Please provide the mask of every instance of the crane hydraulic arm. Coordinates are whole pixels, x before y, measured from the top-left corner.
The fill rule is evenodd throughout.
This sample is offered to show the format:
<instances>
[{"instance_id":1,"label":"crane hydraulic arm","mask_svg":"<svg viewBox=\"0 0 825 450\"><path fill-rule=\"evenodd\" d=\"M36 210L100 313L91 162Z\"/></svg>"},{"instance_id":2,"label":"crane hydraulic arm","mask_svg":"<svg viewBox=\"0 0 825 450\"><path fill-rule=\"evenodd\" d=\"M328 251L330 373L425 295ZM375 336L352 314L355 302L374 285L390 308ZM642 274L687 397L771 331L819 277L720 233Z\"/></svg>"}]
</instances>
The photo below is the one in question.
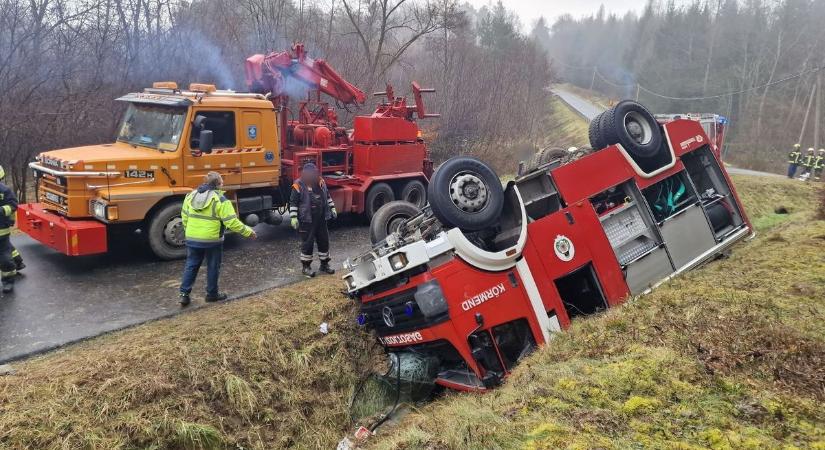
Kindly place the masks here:
<instances>
[{"instance_id":1,"label":"crane hydraulic arm","mask_svg":"<svg viewBox=\"0 0 825 450\"><path fill-rule=\"evenodd\" d=\"M310 58L307 54L303 44L295 43L290 51L274 52L267 54L257 54L247 58L245 65L246 80L249 91L265 94L269 93L273 96L294 97L303 96L310 90L318 90L346 105L354 105L363 104L366 99L365 93L345 80L328 64L324 60Z\"/></svg>"}]
</instances>

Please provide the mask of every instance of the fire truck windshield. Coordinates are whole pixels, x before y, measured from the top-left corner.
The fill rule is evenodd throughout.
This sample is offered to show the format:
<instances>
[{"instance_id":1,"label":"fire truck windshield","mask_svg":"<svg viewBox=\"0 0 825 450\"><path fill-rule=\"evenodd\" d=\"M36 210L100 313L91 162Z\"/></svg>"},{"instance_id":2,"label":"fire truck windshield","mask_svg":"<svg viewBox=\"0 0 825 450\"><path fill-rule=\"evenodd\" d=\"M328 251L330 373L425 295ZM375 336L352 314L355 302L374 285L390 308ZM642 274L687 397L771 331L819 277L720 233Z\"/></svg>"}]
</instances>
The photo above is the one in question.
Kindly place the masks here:
<instances>
[{"instance_id":1,"label":"fire truck windshield","mask_svg":"<svg viewBox=\"0 0 825 450\"><path fill-rule=\"evenodd\" d=\"M135 103L130 103L119 128L117 140L121 142L125 142L133 145L154 148L164 151L175 151L179 143L186 117L186 109Z\"/></svg>"}]
</instances>

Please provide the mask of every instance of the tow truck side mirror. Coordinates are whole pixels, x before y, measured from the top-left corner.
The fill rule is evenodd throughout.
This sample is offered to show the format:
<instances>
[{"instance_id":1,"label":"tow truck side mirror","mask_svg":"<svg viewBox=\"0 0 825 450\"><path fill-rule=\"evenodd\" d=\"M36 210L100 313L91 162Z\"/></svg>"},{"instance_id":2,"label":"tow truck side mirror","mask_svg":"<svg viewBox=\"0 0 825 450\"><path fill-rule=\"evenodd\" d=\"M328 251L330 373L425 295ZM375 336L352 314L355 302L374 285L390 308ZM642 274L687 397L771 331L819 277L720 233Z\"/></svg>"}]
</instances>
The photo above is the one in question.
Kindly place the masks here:
<instances>
[{"instance_id":1,"label":"tow truck side mirror","mask_svg":"<svg viewBox=\"0 0 825 450\"><path fill-rule=\"evenodd\" d=\"M207 154L211 153L213 148L213 132L210 130L201 130L199 136L199 144L198 148L199 152Z\"/></svg>"}]
</instances>

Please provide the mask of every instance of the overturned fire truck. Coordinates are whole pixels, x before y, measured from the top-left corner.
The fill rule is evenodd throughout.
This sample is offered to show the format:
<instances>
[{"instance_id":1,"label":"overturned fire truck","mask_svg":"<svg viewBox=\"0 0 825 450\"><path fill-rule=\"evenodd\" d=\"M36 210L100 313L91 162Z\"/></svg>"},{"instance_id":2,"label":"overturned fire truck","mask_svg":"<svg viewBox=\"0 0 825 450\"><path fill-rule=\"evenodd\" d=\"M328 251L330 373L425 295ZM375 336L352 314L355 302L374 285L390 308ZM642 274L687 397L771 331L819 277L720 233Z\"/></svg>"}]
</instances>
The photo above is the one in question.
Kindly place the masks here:
<instances>
[{"instance_id":1,"label":"overturned fire truck","mask_svg":"<svg viewBox=\"0 0 825 450\"><path fill-rule=\"evenodd\" d=\"M360 302L359 324L373 328L399 374L411 374L447 388L480 392L500 384L521 358L571 324L571 319L605 310L652 289L668 279L718 256L733 244L751 234L751 226L729 178L700 123L693 120L674 120L660 124L643 106L631 101L623 101L591 123L592 152L575 158L552 152L540 152L505 188L490 168L474 158L460 157L446 161L435 171L428 188L429 203L423 210L400 201L388 204L378 211L371 224L372 250L347 262L345 280L349 294Z\"/></svg>"}]
</instances>

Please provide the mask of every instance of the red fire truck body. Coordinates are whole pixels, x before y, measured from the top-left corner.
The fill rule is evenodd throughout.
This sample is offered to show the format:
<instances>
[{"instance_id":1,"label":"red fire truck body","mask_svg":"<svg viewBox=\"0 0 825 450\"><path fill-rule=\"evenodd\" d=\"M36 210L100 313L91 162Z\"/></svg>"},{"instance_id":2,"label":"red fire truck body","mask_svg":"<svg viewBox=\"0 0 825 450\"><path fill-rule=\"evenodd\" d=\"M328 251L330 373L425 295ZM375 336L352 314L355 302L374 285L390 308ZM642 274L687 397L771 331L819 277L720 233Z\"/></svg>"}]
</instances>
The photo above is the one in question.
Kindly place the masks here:
<instances>
[{"instance_id":1,"label":"red fire truck body","mask_svg":"<svg viewBox=\"0 0 825 450\"><path fill-rule=\"evenodd\" d=\"M387 350L398 355L415 355L435 363L435 383L452 389L482 391L495 386L508 375L516 362L536 346L547 343L554 333L568 327L573 317L598 312L644 293L672 277L707 261L752 232L751 227L729 178L697 121L677 120L661 125L671 161L645 173L619 143L563 165L552 163L510 181L504 192L506 199L495 236L481 240L456 228L440 231L435 238L395 245L392 238L345 265L351 272L344 277L351 295L361 302L359 323L372 327Z\"/></svg>"}]
</instances>

